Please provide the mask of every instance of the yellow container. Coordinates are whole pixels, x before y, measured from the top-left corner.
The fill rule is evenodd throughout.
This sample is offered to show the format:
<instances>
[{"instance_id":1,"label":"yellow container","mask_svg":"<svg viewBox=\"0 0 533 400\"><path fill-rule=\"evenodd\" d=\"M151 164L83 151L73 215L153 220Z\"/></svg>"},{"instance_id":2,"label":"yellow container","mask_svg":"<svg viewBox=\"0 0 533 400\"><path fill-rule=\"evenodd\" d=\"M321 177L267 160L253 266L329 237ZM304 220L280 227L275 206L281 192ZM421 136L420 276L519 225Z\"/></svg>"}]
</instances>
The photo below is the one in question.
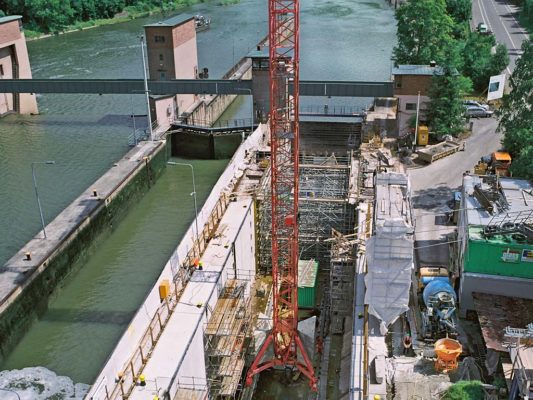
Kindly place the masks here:
<instances>
[{"instance_id":1,"label":"yellow container","mask_svg":"<svg viewBox=\"0 0 533 400\"><path fill-rule=\"evenodd\" d=\"M417 144L420 146L425 146L428 144L429 138L429 130L427 126L422 125L418 127Z\"/></svg>"},{"instance_id":2,"label":"yellow container","mask_svg":"<svg viewBox=\"0 0 533 400\"><path fill-rule=\"evenodd\" d=\"M159 292L161 301L169 297L170 293L170 283L168 279L166 279L162 281L159 286Z\"/></svg>"}]
</instances>

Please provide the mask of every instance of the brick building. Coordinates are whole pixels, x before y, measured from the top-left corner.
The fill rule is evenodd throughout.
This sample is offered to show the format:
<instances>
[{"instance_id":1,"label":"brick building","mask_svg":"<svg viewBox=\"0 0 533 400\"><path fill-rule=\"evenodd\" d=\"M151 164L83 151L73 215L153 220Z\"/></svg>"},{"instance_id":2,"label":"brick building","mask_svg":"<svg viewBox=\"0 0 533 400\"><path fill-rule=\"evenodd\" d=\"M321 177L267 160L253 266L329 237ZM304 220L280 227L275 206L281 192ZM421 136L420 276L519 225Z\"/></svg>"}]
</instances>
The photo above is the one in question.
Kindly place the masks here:
<instances>
[{"instance_id":1,"label":"brick building","mask_svg":"<svg viewBox=\"0 0 533 400\"><path fill-rule=\"evenodd\" d=\"M409 120L416 115L417 102L418 92L420 95L419 120L424 121L426 108L429 101L428 92L431 85L432 77L443 73L442 68L433 63L430 65L399 65L394 67L392 71L394 86L394 95L398 100L398 114L397 118L398 136L404 136L410 133Z\"/></svg>"},{"instance_id":2,"label":"brick building","mask_svg":"<svg viewBox=\"0 0 533 400\"><path fill-rule=\"evenodd\" d=\"M25 37L22 29L21 16L8 16L4 17L0 17L0 79L31 79L32 77L30 64L26 44ZM34 114L38 113L36 98L34 94L22 94L0 93L0 116L15 112L23 114Z\"/></svg>"}]
</instances>

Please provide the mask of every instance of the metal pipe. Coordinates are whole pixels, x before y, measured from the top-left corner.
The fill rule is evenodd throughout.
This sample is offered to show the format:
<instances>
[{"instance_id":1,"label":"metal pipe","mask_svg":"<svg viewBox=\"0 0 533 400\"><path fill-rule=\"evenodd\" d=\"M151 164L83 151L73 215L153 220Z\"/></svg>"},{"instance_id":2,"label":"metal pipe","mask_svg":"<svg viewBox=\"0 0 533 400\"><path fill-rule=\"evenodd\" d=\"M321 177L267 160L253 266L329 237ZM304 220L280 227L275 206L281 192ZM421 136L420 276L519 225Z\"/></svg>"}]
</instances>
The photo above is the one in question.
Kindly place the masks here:
<instances>
[{"instance_id":1,"label":"metal pipe","mask_svg":"<svg viewBox=\"0 0 533 400\"><path fill-rule=\"evenodd\" d=\"M37 182L35 172L35 165L37 164L41 164L48 165L55 164L55 161L44 161L40 162L33 162L31 163L33 182L35 192L39 210L42 227L45 240L47 237L45 227L44 217L43 215L42 208L38 192Z\"/></svg>"}]
</instances>

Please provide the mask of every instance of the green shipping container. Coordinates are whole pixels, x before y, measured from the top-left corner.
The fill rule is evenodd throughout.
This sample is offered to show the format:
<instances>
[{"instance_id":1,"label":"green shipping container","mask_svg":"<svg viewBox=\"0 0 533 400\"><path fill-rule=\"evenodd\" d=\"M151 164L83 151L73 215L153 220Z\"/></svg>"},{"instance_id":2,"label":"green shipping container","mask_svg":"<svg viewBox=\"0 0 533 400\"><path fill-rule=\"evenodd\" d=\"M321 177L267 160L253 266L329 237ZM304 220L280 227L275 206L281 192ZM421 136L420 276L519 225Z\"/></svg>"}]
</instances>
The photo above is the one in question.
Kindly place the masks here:
<instances>
[{"instance_id":1,"label":"green shipping container","mask_svg":"<svg viewBox=\"0 0 533 400\"><path fill-rule=\"evenodd\" d=\"M316 286L318 267L318 263L314 259L310 260L300 260L298 264L298 306L302 308L314 308L316 299Z\"/></svg>"}]
</instances>

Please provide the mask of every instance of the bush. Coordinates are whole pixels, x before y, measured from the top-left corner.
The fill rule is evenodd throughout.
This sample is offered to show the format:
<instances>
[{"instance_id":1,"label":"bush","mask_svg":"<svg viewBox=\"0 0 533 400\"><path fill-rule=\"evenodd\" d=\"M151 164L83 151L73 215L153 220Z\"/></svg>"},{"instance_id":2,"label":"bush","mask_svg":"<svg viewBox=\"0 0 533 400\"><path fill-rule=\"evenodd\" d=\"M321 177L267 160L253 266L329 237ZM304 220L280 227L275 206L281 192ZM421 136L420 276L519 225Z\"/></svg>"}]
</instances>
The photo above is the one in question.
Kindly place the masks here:
<instances>
[{"instance_id":1,"label":"bush","mask_svg":"<svg viewBox=\"0 0 533 400\"><path fill-rule=\"evenodd\" d=\"M479 381L460 381L449 388L447 392L443 398L443 400L482 400L485 398L484 391Z\"/></svg>"}]
</instances>

